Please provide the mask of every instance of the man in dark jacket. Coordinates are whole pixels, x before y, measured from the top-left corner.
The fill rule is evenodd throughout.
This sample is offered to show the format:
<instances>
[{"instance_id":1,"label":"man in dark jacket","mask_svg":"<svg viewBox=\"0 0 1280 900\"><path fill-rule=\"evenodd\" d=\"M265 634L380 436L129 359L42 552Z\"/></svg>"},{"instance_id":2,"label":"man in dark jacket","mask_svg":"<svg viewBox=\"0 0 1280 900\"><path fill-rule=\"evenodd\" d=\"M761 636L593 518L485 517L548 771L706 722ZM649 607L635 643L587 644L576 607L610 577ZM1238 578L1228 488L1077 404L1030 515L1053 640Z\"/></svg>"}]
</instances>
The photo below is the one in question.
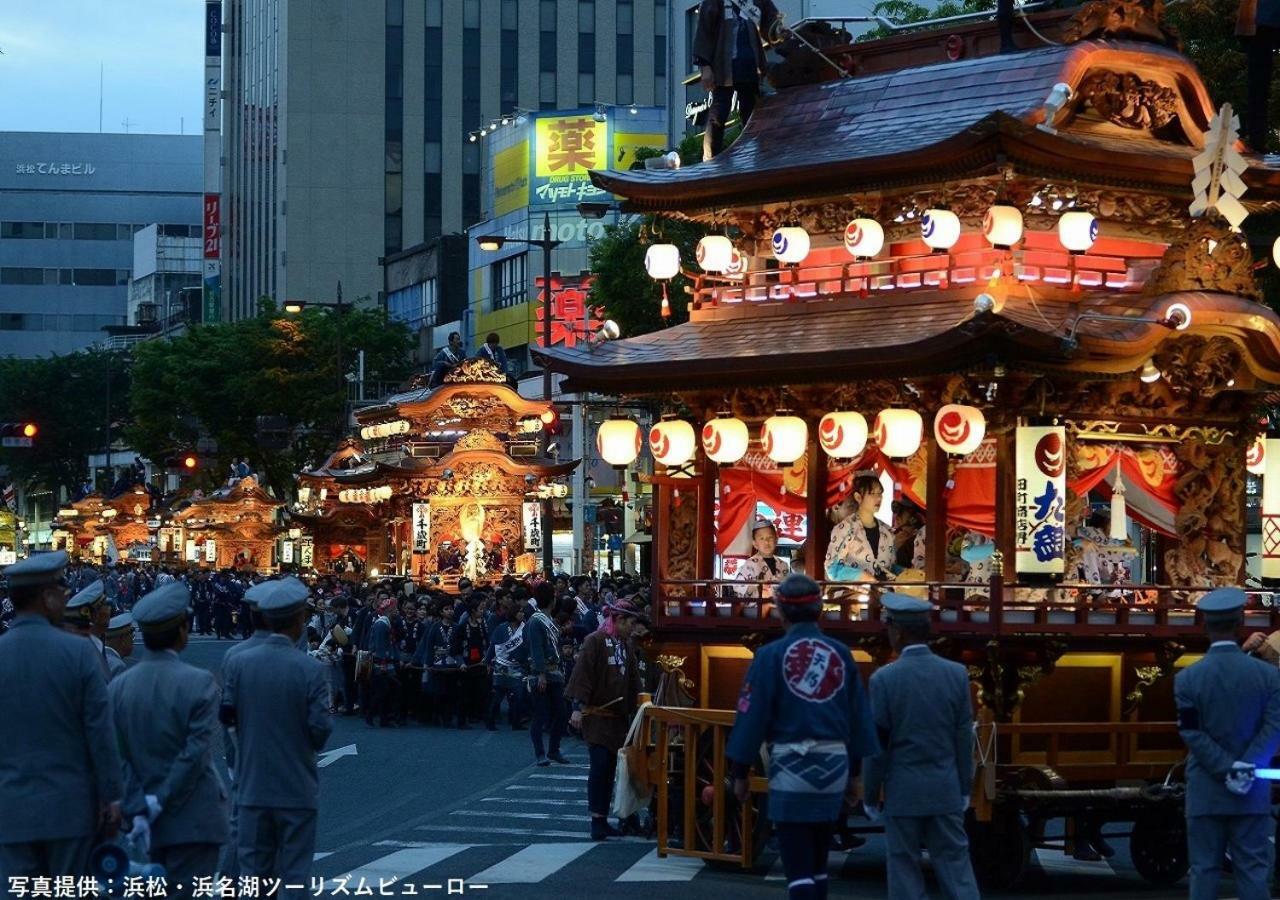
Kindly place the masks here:
<instances>
[{"instance_id":1,"label":"man in dark jacket","mask_svg":"<svg viewBox=\"0 0 1280 900\"><path fill-rule=\"evenodd\" d=\"M560 753L560 743L565 733L567 714L564 698L565 679L560 656L560 630L551 616L555 600L555 589L549 581L543 581L534 588L537 610L525 624L524 641L528 648L530 675L527 682L532 703L533 719L530 733L535 753L536 765L546 767L552 761L562 764L571 762ZM543 730L549 730L549 747L544 753Z\"/></svg>"},{"instance_id":2,"label":"man in dark jacket","mask_svg":"<svg viewBox=\"0 0 1280 900\"><path fill-rule=\"evenodd\" d=\"M751 116L759 94L760 78L765 69L764 45L772 32L780 23L780 15L772 0L703 0L699 5L693 48L693 61L700 69L702 85L710 99L704 136L704 160L709 160L723 149L725 127L731 111L733 96L737 94L740 117L744 127Z\"/></svg>"}]
</instances>

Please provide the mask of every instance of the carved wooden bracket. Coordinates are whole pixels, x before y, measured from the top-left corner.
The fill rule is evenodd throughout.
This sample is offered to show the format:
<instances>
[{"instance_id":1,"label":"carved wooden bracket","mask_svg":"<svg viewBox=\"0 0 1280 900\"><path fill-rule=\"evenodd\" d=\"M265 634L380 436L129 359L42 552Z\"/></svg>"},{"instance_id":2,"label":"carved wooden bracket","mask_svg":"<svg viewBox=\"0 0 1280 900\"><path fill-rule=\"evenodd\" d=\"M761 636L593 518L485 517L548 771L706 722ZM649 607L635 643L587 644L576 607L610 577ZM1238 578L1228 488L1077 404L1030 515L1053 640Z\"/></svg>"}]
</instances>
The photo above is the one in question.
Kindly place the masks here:
<instances>
[{"instance_id":1,"label":"carved wooden bracket","mask_svg":"<svg viewBox=\"0 0 1280 900\"><path fill-rule=\"evenodd\" d=\"M1109 37L1146 41L1177 48L1181 43L1178 33L1163 21L1164 0L1096 0L1083 5L1064 29L1062 41L1069 44L1092 38Z\"/></svg>"},{"instance_id":2,"label":"carved wooden bracket","mask_svg":"<svg viewBox=\"0 0 1280 900\"><path fill-rule=\"evenodd\" d=\"M1170 124L1178 116L1178 95L1173 89L1150 80L1145 80L1134 74L1103 70L1091 73L1080 84L1077 93L1105 119L1118 126L1154 132Z\"/></svg>"},{"instance_id":3,"label":"carved wooden bracket","mask_svg":"<svg viewBox=\"0 0 1280 900\"><path fill-rule=\"evenodd\" d=\"M1196 219L1166 250L1161 263L1154 271L1144 287L1144 293L1149 296L1185 291L1206 291L1233 294L1261 301L1261 292L1254 276L1252 253L1243 235L1233 232L1225 221L1215 216Z\"/></svg>"}]
</instances>

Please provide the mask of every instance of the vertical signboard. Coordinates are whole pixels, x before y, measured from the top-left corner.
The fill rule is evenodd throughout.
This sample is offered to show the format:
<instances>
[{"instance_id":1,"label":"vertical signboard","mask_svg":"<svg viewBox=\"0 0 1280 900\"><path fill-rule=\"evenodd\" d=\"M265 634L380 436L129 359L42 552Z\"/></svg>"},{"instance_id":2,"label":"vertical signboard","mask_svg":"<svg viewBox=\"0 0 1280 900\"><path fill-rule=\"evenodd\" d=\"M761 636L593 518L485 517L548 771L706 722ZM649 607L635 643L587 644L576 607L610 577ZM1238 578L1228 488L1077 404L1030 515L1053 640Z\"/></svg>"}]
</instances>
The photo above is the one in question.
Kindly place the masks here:
<instances>
[{"instance_id":1,"label":"vertical signboard","mask_svg":"<svg viewBox=\"0 0 1280 900\"><path fill-rule=\"evenodd\" d=\"M538 553L542 548L542 535L541 504L536 501L525 501L523 505L523 519L524 551Z\"/></svg>"},{"instance_id":2,"label":"vertical signboard","mask_svg":"<svg viewBox=\"0 0 1280 900\"><path fill-rule=\"evenodd\" d=\"M221 266L220 252L221 234L220 196L221 184L221 103L222 9L221 0L206 1L204 88L204 230L202 319L206 322L215 322L221 318L220 286Z\"/></svg>"},{"instance_id":3,"label":"vertical signboard","mask_svg":"<svg viewBox=\"0 0 1280 900\"><path fill-rule=\"evenodd\" d=\"M1066 455L1065 426L1023 426L1016 429L1016 489L1015 493L1016 537L1016 571L1020 574L1045 575L1062 575L1065 569Z\"/></svg>"},{"instance_id":4,"label":"vertical signboard","mask_svg":"<svg viewBox=\"0 0 1280 900\"><path fill-rule=\"evenodd\" d=\"M414 503L412 507L413 553L428 553L430 546L430 506L426 503Z\"/></svg>"}]
</instances>

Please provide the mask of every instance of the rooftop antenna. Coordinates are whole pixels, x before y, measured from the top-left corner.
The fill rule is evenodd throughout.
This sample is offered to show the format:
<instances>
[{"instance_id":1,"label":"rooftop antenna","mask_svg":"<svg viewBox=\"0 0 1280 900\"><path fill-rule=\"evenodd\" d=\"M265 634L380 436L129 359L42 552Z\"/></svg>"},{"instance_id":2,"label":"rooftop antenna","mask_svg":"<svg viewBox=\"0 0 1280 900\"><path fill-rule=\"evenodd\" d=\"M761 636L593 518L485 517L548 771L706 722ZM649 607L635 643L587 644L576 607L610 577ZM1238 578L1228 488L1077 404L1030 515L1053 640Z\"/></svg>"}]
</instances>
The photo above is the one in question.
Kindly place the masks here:
<instances>
[{"instance_id":1,"label":"rooftop antenna","mask_svg":"<svg viewBox=\"0 0 1280 900\"><path fill-rule=\"evenodd\" d=\"M131 122L126 115L126 117L121 124L124 129L126 134L130 134L130 128L139 124L135 122Z\"/></svg>"}]
</instances>

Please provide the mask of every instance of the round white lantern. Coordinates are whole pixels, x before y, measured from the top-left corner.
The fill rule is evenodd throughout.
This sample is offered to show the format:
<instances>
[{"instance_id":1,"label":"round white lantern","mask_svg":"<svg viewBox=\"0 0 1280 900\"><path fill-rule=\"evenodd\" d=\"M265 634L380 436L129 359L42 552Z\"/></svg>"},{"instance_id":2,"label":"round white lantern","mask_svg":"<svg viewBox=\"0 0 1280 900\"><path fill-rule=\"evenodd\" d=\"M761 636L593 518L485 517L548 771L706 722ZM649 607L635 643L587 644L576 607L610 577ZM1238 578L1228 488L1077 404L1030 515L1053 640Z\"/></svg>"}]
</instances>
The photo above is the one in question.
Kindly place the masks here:
<instances>
[{"instance_id":1,"label":"round white lantern","mask_svg":"<svg viewBox=\"0 0 1280 900\"><path fill-rule=\"evenodd\" d=\"M971 406L955 404L948 404L939 409L934 421L934 434L939 445L949 454L968 455L977 449L985 437L985 418L981 410Z\"/></svg>"},{"instance_id":2,"label":"round white lantern","mask_svg":"<svg viewBox=\"0 0 1280 900\"><path fill-rule=\"evenodd\" d=\"M1008 249L1021 240L1023 236L1023 215L1015 206L1000 203L991 206L984 217L983 234L994 247L1000 249Z\"/></svg>"},{"instance_id":3,"label":"round white lantern","mask_svg":"<svg viewBox=\"0 0 1280 900\"><path fill-rule=\"evenodd\" d=\"M1258 476L1263 476L1265 472L1266 456L1266 439L1260 435L1250 446L1246 453L1246 468L1249 473Z\"/></svg>"},{"instance_id":4,"label":"round white lantern","mask_svg":"<svg viewBox=\"0 0 1280 900\"><path fill-rule=\"evenodd\" d=\"M696 440L693 428L688 422L677 419L668 419L655 424L649 432L649 446L655 461L667 466L680 466L692 459L696 448Z\"/></svg>"},{"instance_id":5,"label":"round white lantern","mask_svg":"<svg viewBox=\"0 0 1280 900\"><path fill-rule=\"evenodd\" d=\"M728 237L721 235L708 235L700 240L696 249L696 261L705 272L718 273L724 272L729 268L733 258L734 248Z\"/></svg>"},{"instance_id":6,"label":"round white lantern","mask_svg":"<svg viewBox=\"0 0 1280 900\"><path fill-rule=\"evenodd\" d=\"M852 459L861 456L866 446L868 434L868 426L864 416L858 412L845 411L830 413L824 416L819 425L819 440L822 447L829 456L841 459Z\"/></svg>"},{"instance_id":7,"label":"round white lantern","mask_svg":"<svg viewBox=\"0 0 1280 900\"><path fill-rule=\"evenodd\" d=\"M1091 249L1098 236L1098 222L1091 212L1083 211L1068 211L1060 217L1058 225L1059 238L1064 248L1073 254L1081 254Z\"/></svg>"},{"instance_id":8,"label":"round white lantern","mask_svg":"<svg viewBox=\"0 0 1280 900\"><path fill-rule=\"evenodd\" d=\"M775 230L772 237L772 247L774 255L779 261L785 264L797 264L801 262L807 257L810 247L809 235L802 227L786 226Z\"/></svg>"},{"instance_id":9,"label":"round white lantern","mask_svg":"<svg viewBox=\"0 0 1280 900\"><path fill-rule=\"evenodd\" d=\"M745 423L735 417L721 417L708 421L704 426L702 432L702 443L704 451L710 460L719 464L733 464L742 459L747 452L749 441L749 432Z\"/></svg>"},{"instance_id":10,"label":"round white lantern","mask_svg":"<svg viewBox=\"0 0 1280 900\"><path fill-rule=\"evenodd\" d=\"M1272 253L1273 260L1278 267L1280 267L1280 237L1277 237L1273 244Z\"/></svg>"},{"instance_id":11,"label":"round white lantern","mask_svg":"<svg viewBox=\"0 0 1280 900\"><path fill-rule=\"evenodd\" d=\"M948 250L956 244L961 232L961 224L957 215L949 210L935 208L926 211L921 220L921 236L925 243L932 249L938 251Z\"/></svg>"},{"instance_id":12,"label":"round white lantern","mask_svg":"<svg viewBox=\"0 0 1280 900\"><path fill-rule=\"evenodd\" d=\"M680 259L678 247L673 244L653 244L647 249L645 259L645 268L651 278L662 281L674 278L680 272Z\"/></svg>"},{"instance_id":13,"label":"round white lantern","mask_svg":"<svg viewBox=\"0 0 1280 900\"><path fill-rule=\"evenodd\" d=\"M600 425L597 434L597 449L601 458L614 467L624 467L634 462L640 452L642 445L640 429L637 423L628 419L608 419Z\"/></svg>"},{"instance_id":14,"label":"round white lantern","mask_svg":"<svg viewBox=\"0 0 1280 900\"><path fill-rule=\"evenodd\" d=\"M908 409L885 409L879 413L875 421L875 431L876 443L883 454L891 458L904 458L912 456L918 449L922 440L923 428L922 418L918 412Z\"/></svg>"},{"instance_id":15,"label":"round white lantern","mask_svg":"<svg viewBox=\"0 0 1280 900\"><path fill-rule=\"evenodd\" d=\"M884 232L882 227L875 219L863 218L857 218L847 225L844 234L844 245L846 249L853 257L869 259L879 254L884 244Z\"/></svg>"},{"instance_id":16,"label":"round white lantern","mask_svg":"<svg viewBox=\"0 0 1280 900\"><path fill-rule=\"evenodd\" d=\"M781 465L788 465L803 457L807 446L808 436L807 423L802 419L793 415L777 414L765 420L761 433L761 441L764 450L771 460Z\"/></svg>"}]
</instances>

